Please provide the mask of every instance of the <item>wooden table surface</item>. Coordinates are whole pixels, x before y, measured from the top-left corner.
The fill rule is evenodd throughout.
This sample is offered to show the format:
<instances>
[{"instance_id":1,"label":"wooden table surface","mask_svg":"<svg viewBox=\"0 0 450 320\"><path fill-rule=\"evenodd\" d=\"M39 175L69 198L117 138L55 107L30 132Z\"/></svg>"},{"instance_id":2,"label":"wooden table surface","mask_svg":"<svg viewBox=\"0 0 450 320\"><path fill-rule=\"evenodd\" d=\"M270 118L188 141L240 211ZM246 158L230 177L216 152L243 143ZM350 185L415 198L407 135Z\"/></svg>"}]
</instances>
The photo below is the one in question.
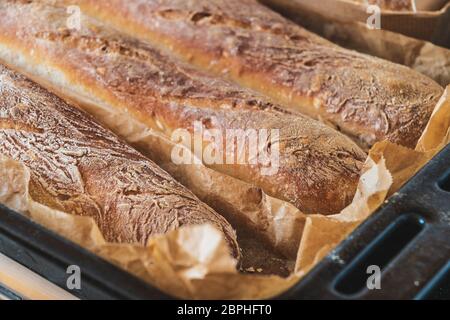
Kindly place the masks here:
<instances>
[{"instance_id":1,"label":"wooden table surface","mask_svg":"<svg viewBox=\"0 0 450 320\"><path fill-rule=\"evenodd\" d=\"M12 292L25 299L38 300L77 300L77 298L71 294L24 267L11 259L0 253L0 286L10 290ZM8 297L0 291L0 300L6 300Z\"/></svg>"}]
</instances>

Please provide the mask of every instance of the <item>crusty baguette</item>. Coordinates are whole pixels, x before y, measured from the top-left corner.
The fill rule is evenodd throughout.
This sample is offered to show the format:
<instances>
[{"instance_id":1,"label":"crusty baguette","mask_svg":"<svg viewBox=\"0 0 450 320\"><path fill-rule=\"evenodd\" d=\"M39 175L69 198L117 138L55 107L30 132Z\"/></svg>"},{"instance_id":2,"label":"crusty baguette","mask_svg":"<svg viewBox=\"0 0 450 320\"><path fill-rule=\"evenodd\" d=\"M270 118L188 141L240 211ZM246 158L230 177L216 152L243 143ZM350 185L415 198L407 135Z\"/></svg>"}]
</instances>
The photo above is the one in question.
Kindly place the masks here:
<instances>
[{"instance_id":1,"label":"crusty baguette","mask_svg":"<svg viewBox=\"0 0 450 320\"><path fill-rule=\"evenodd\" d=\"M318 122L299 115L292 114L262 100L255 94L240 89L223 81L205 76L181 63L175 64L166 56L152 48L117 34L85 16L80 31L65 29L66 14L65 9L33 2L29 3L8 1L0 5L1 14L0 19L0 59L20 70L47 87L87 108L95 115L96 109L104 108L127 114L131 119L169 136L176 128L192 129L194 121L200 121L210 129L280 129L279 140L272 145L268 141L265 147L269 149L279 147L280 157L278 171L272 175L262 175L261 164L210 165L215 169L262 188L269 195L291 202L304 212L330 214L338 212L350 202L355 192L361 168L366 156L351 140ZM106 123L112 128L115 123Z\"/></svg>"},{"instance_id":2,"label":"crusty baguette","mask_svg":"<svg viewBox=\"0 0 450 320\"><path fill-rule=\"evenodd\" d=\"M415 11L416 9L416 1L414 0L352 0L352 1L364 4L377 5L382 9L384 10L401 11Z\"/></svg>"},{"instance_id":3,"label":"crusty baguette","mask_svg":"<svg viewBox=\"0 0 450 320\"><path fill-rule=\"evenodd\" d=\"M63 101L24 77L0 65L0 154L21 162L31 170L30 193L34 200L53 208L77 215L89 216L95 219L106 240L121 243L140 243L145 244L150 236L162 234L185 225L209 223L222 231L234 255L239 255L235 232L226 220L202 202L159 167L136 151L122 142L114 135L99 125L88 115Z\"/></svg>"},{"instance_id":4,"label":"crusty baguette","mask_svg":"<svg viewBox=\"0 0 450 320\"><path fill-rule=\"evenodd\" d=\"M377 141L386 139L405 146L414 147L444 89L432 80L406 67L338 47L296 25L253 0L198 0L194 1L174 0L68 0L78 4L84 12L110 23L120 30L166 48L180 57L209 72L226 76L239 84L261 92L288 108L296 110L332 125L361 142L366 148Z\"/></svg>"}]
</instances>

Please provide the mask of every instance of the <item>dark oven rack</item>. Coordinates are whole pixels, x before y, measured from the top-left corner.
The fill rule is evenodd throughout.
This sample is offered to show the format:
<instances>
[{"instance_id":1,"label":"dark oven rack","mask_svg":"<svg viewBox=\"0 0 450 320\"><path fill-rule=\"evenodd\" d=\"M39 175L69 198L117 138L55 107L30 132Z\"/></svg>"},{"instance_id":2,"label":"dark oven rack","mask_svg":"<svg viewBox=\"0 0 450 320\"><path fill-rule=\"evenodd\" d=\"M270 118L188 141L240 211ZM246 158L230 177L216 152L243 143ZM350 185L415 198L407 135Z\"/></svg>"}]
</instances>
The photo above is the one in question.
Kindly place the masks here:
<instances>
[{"instance_id":1,"label":"dark oven rack","mask_svg":"<svg viewBox=\"0 0 450 320\"><path fill-rule=\"evenodd\" d=\"M450 299L450 146L449 145L381 208L359 227L301 281L277 299ZM170 299L170 297L137 278L54 233L34 223L25 217L0 205L0 252L6 255L64 289L67 277L66 268L71 265L78 265L82 271L82 289L70 292L81 299ZM373 274L368 274L368 266L378 266L381 271L380 289L368 290L367 285L368 278Z\"/></svg>"}]
</instances>

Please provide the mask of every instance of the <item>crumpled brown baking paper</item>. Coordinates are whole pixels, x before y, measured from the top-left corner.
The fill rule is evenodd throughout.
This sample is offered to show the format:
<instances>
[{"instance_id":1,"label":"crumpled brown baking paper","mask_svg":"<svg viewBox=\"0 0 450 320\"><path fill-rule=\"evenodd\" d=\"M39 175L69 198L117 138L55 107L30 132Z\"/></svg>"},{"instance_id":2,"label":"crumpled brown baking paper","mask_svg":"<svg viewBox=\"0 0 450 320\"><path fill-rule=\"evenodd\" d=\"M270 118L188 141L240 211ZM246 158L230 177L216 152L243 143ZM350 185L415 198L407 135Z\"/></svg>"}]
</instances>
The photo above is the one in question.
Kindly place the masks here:
<instances>
[{"instance_id":1,"label":"crumpled brown baking paper","mask_svg":"<svg viewBox=\"0 0 450 320\"><path fill-rule=\"evenodd\" d=\"M260 216L271 221L272 226L265 230L277 240L291 238L295 245L299 241L295 272L287 278L263 275L239 273L236 269L236 262L228 253L227 246L220 233L208 225L182 228L171 233L149 239L148 246L106 243L94 221L90 218L70 215L47 207L33 201L28 192L29 172L22 164L0 156L0 201L10 207L25 214L35 221L60 234L168 293L180 298L201 299L256 299L272 297L284 291L293 285L323 257L383 203L388 195L396 191L429 160L450 141L450 85L437 106L416 150L411 150L386 142L377 143L371 150L352 204L336 216L304 215L284 202L263 195L261 201L265 204L260 207L263 212L258 211L258 206L253 207L254 211L240 210L248 215L250 220ZM197 172L191 168L186 168L192 175L190 184L201 190L207 190L213 194L220 194L221 188L209 180L217 173L201 166ZM148 131L141 130L136 140L137 144L149 143L153 139L164 144L169 142ZM121 133L130 138L132 133L125 134L126 125L122 125ZM238 206L245 206L244 199L237 197ZM300 223L289 226L287 221L292 218ZM233 196L226 200L233 203Z\"/></svg>"},{"instance_id":2,"label":"crumpled brown baking paper","mask_svg":"<svg viewBox=\"0 0 450 320\"><path fill-rule=\"evenodd\" d=\"M320 20L325 23L333 20L341 22L358 22L365 25L368 22L373 24L374 11L369 9L367 5L350 0L323 0L319 1L303 0L258 0L261 2L279 11L302 24L302 20L306 20L318 26L320 22L314 20ZM434 11L399 11L381 10L380 15L381 29L387 30L414 38L428 41L440 45L447 43L450 35L448 28L448 20L450 12L450 2L443 6L435 6L442 9Z\"/></svg>"},{"instance_id":3,"label":"crumpled brown baking paper","mask_svg":"<svg viewBox=\"0 0 450 320\"><path fill-rule=\"evenodd\" d=\"M190 190L199 198L225 217L232 225L245 233L252 233L252 237L257 235L270 246L291 260L295 260L301 237L301 231L305 222L305 215L292 205L286 202L268 196L259 188L247 183L211 169L202 164L200 160L193 162L201 164L191 164L175 165L170 156L175 144L164 135L151 129L147 125L136 120L125 111L116 109L110 106L93 105L86 103L81 108L93 115L106 126L159 165ZM185 148L185 154L191 154L191 158L195 157L189 149Z\"/></svg>"},{"instance_id":4,"label":"crumpled brown baking paper","mask_svg":"<svg viewBox=\"0 0 450 320\"><path fill-rule=\"evenodd\" d=\"M416 150L412 150L386 141L380 142L373 146L371 150L360 180L357 192L352 204L343 210L340 214L328 217L319 215L314 215L307 218L300 246L295 270L304 274L323 258L384 202L386 197L396 192L429 161L450 142L450 86L448 86L437 105L429 122L417 145Z\"/></svg>"},{"instance_id":5,"label":"crumpled brown baking paper","mask_svg":"<svg viewBox=\"0 0 450 320\"><path fill-rule=\"evenodd\" d=\"M431 78L443 86L450 84L450 50L433 44L424 40L420 40L387 30L368 30L364 23L351 21L345 22L339 22L331 20L319 24L317 19L311 19L315 25L313 30L328 39L344 47L375 56L397 63L407 66Z\"/></svg>"},{"instance_id":6,"label":"crumpled brown baking paper","mask_svg":"<svg viewBox=\"0 0 450 320\"><path fill-rule=\"evenodd\" d=\"M220 232L208 225L182 228L164 236L160 236L150 239L147 246L107 243L92 218L70 215L44 206L34 201L29 195L28 186L30 177L28 169L20 163L0 156L0 201L9 207L25 214L35 221L88 249L167 292L179 297L199 299L250 299L270 297L287 289L299 279L299 274L286 279L275 276L266 276L246 275L236 272L236 260L230 256L228 247Z\"/></svg>"},{"instance_id":7,"label":"crumpled brown baking paper","mask_svg":"<svg viewBox=\"0 0 450 320\"><path fill-rule=\"evenodd\" d=\"M341 46L407 66L433 79L444 87L450 84L450 50L431 43L388 30L384 28L369 30L365 22L367 15L360 16L359 10L333 10L340 5L339 1L329 0L325 3L315 3L305 0L259 0L268 5L271 6L299 24ZM446 32L444 27L442 33Z\"/></svg>"}]
</instances>

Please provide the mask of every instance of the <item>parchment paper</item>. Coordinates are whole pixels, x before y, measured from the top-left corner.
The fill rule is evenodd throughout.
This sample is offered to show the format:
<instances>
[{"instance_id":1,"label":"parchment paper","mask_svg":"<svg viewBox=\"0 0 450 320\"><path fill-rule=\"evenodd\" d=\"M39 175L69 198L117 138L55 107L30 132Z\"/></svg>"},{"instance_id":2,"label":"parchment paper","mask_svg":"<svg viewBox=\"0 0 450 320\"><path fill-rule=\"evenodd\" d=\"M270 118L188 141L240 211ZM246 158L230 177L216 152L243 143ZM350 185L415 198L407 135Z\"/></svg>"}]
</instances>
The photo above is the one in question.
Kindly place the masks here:
<instances>
[{"instance_id":1,"label":"parchment paper","mask_svg":"<svg viewBox=\"0 0 450 320\"><path fill-rule=\"evenodd\" d=\"M413 3L414 10L419 11L434 11L442 9L442 7L446 4L447 0L411 0L410 3ZM346 1L354 2L358 4L367 4L371 2L372 1L364 0L348 0Z\"/></svg>"},{"instance_id":2,"label":"parchment paper","mask_svg":"<svg viewBox=\"0 0 450 320\"><path fill-rule=\"evenodd\" d=\"M330 0L325 3L320 2L315 4L306 0L260 0L282 13L297 23L331 41L344 47L365 53L407 66L430 77L443 86L450 84L450 50L427 41L421 40L391 31L386 28L369 30L366 24L359 15L359 11L349 10L334 10L341 7L338 0ZM447 21L440 30L443 34L450 33L450 25ZM415 23L410 23L411 27L416 27ZM332 7L327 7L327 2ZM382 22L384 18L380 17Z\"/></svg>"},{"instance_id":3,"label":"parchment paper","mask_svg":"<svg viewBox=\"0 0 450 320\"><path fill-rule=\"evenodd\" d=\"M429 42L408 37L401 34L385 30L368 30L365 24L354 22L341 23L330 21L318 25L314 29L328 39L342 46L378 57L407 66L433 79L443 86L450 84L450 50L433 44Z\"/></svg>"},{"instance_id":4,"label":"parchment paper","mask_svg":"<svg viewBox=\"0 0 450 320\"><path fill-rule=\"evenodd\" d=\"M265 242L265 244L289 259L295 260L299 243L301 238L301 231L305 222L305 215L292 205L286 202L268 196L259 188L245 182L211 169L202 164L200 160L194 162L200 164L175 165L170 156L175 144L165 136L151 129L145 124L139 122L122 110L117 110L109 106L100 107L86 104L81 107L97 118L113 131L164 169L195 194L200 199L221 214L236 228L243 233L249 233ZM194 158L189 148L185 147L184 152Z\"/></svg>"},{"instance_id":5,"label":"parchment paper","mask_svg":"<svg viewBox=\"0 0 450 320\"><path fill-rule=\"evenodd\" d=\"M395 193L431 159L450 142L450 86L448 86L436 107L427 127L421 137L415 151L386 141L377 143L370 151L353 203L338 215L327 217L318 215L308 216L300 246L295 270L303 274L307 273L310 269L326 255L385 201L387 197Z\"/></svg>"},{"instance_id":6,"label":"parchment paper","mask_svg":"<svg viewBox=\"0 0 450 320\"><path fill-rule=\"evenodd\" d=\"M433 11L398 11L380 10L380 21L382 29L402 34L413 38L420 39L434 43L438 45L442 45L448 42L450 34L450 27L448 23L450 15L450 1L439 10ZM289 9L285 12L291 14L302 11L305 12L309 11L340 22L359 22L365 24L374 15L374 11L368 10L367 4L356 3L351 0L323 0L319 1L303 0L259 0L262 2L271 6Z\"/></svg>"},{"instance_id":7,"label":"parchment paper","mask_svg":"<svg viewBox=\"0 0 450 320\"><path fill-rule=\"evenodd\" d=\"M35 221L103 257L115 264L151 283L160 289L179 297L199 299L250 299L268 297L286 289L298 280L299 274L286 279L274 276L241 275L236 269L236 261L229 254L229 250L220 232L208 225L183 228L165 235L150 239L147 246L123 244L107 244L92 218L70 215L50 208L33 201L29 194L28 187L30 175L28 169L20 163L0 156L0 202L13 209L22 212Z\"/></svg>"},{"instance_id":8,"label":"parchment paper","mask_svg":"<svg viewBox=\"0 0 450 320\"><path fill-rule=\"evenodd\" d=\"M271 213L254 212L252 216L272 217L272 227L268 229L274 235L274 239L285 239L292 238L294 243L300 234L295 272L287 278L253 274L243 274L237 271L236 262L230 255L221 234L212 227L207 225L183 228L162 236L151 238L146 247L139 245L106 243L94 221L90 218L71 215L51 209L36 202L30 197L28 188L30 175L27 169L21 164L0 156L0 201L9 207L25 214L35 221L73 241L168 293L181 298L198 299L256 299L272 297L284 291L293 285L323 257L383 203L388 195L394 192L450 141L449 125L450 121L450 85L437 106L416 150L411 150L386 142L377 143L371 150L352 204L337 215L327 217L319 215L305 216L279 200L265 197L270 205L264 205ZM209 178L198 179L193 172L192 181L196 182L198 187L216 194L215 184L209 184ZM288 227L284 214L300 215L304 222ZM201 169L201 175L212 175L216 173ZM236 201L244 201L238 197Z\"/></svg>"}]
</instances>

